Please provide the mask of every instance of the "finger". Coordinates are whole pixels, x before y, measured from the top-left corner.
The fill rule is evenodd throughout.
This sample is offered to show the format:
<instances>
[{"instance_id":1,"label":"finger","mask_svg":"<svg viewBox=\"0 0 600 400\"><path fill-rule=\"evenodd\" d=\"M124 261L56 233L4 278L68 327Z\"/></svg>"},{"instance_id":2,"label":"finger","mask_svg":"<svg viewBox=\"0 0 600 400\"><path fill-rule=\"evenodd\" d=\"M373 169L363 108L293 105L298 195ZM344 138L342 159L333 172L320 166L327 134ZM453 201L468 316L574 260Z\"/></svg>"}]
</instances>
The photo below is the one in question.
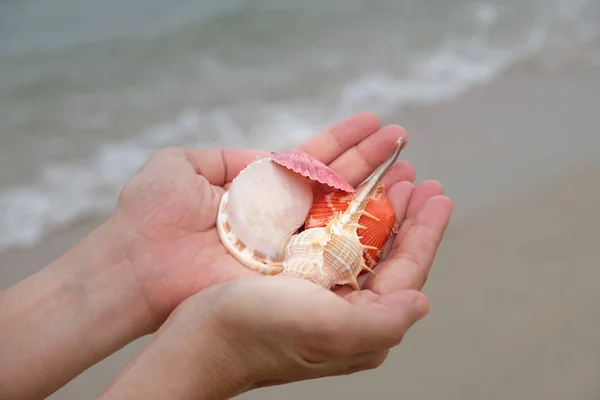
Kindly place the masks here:
<instances>
[{"instance_id":1,"label":"finger","mask_svg":"<svg viewBox=\"0 0 600 400\"><path fill-rule=\"evenodd\" d=\"M418 185L413 195L411 202L407 211L407 218L413 217L421 208L424 203L430 198L437 195L442 195L444 191L442 184L438 181L434 180L425 180Z\"/></svg>"},{"instance_id":2,"label":"finger","mask_svg":"<svg viewBox=\"0 0 600 400\"><path fill-rule=\"evenodd\" d=\"M395 211L400 225L400 229L393 241L390 251L390 255L393 255L411 227L412 221L418 211L422 208L424 203L430 198L434 196L443 194L443 187L440 182L433 180L427 180L422 182L413 190L408 204L404 203L399 203L395 205ZM379 294L380 287L374 283L379 283L383 278L377 278L380 272L392 267L383 259L376 268L378 275L369 275L364 284L364 288L377 291ZM404 215L402 219L399 217L403 211ZM389 254L385 259L390 259ZM405 197L401 198L406 201ZM387 271L384 275L388 274Z\"/></svg>"},{"instance_id":3,"label":"finger","mask_svg":"<svg viewBox=\"0 0 600 400\"><path fill-rule=\"evenodd\" d=\"M349 183L353 186L357 186L373 173L389 156L399 138L402 137L407 141L407 135L404 129L396 124L386 126L349 149L332 162L329 166L338 173Z\"/></svg>"},{"instance_id":4,"label":"finger","mask_svg":"<svg viewBox=\"0 0 600 400\"><path fill-rule=\"evenodd\" d=\"M416 175L415 169L411 163L407 161L401 160L392 165L388 171L383 177L382 182L386 188L388 194L390 189L396 182L406 181L410 182L414 182Z\"/></svg>"},{"instance_id":5,"label":"finger","mask_svg":"<svg viewBox=\"0 0 600 400\"><path fill-rule=\"evenodd\" d=\"M421 292L410 290L400 291L383 295L378 295L374 298L371 291L363 290L348 296L348 300L353 310L346 315L344 332L348 332L348 336L339 338L349 346L346 350L349 354L386 350L399 344L407 331L413 324L424 317L429 311L428 299Z\"/></svg>"},{"instance_id":6,"label":"finger","mask_svg":"<svg viewBox=\"0 0 600 400\"><path fill-rule=\"evenodd\" d=\"M343 296L345 300L355 306L363 306L375 302L379 296L378 294L372 291L368 290L350 290L347 294Z\"/></svg>"},{"instance_id":7,"label":"finger","mask_svg":"<svg viewBox=\"0 0 600 400\"><path fill-rule=\"evenodd\" d=\"M351 148L365 139L377 131L380 127L380 121L376 114L369 113L359 113L344 120L334 125L319 133L300 144L295 148L308 154L327 165Z\"/></svg>"},{"instance_id":8,"label":"finger","mask_svg":"<svg viewBox=\"0 0 600 400\"><path fill-rule=\"evenodd\" d=\"M415 189L414 184L408 181L401 181L393 184L388 191L388 198L393 209L398 223L402 224L402 223L406 217L409 205Z\"/></svg>"},{"instance_id":9,"label":"finger","mask_svg":"<svg viewBox=\"0 0 600 400\"><path fill-rule=\"evenodd\" d=\"M395 182L388 190L388 198L394 210L397 221L401 224L405 217L414 187L413 183L406 181L401 181L399 182ZM383 261L379 265L375 267L376 275L370 273L363 277L364 283L360 286L365 289L372 289L372 286L375 279L379 274L380 265L382 265ZM353 292L353 289L346 285L332 289L335 293L343 297ZM359 278L359 286L361 281Z\"/></svg>"},{"instance_id":10,"label":"finger","mask_svg":"<svg viewBox=\"0 0 600 400\"><path fill-rule=\"evenodd\" d=\"M442 195L444 191L441 183L434 180L426 180L417 185L413 193L409 203L405 218L395 239L394 246L396 246L401 243L410 228L412 221L416 214L422 207L425 202L433 196Z\"/></svg>"},{"instance_id":11,"label":"finger","mask_svg":"<svg viewBox=\"0 0 600 400\"><path fill-rule=\"evenodd\" d=\"M224 148L211 148L209 149L185 149L185 155L197 174L206 178L210 184L217 186L223 186L225 183L230 182L250 163L258 156L269 156L270 153L262 151L250 149Z\"/></svg>"},{"instance_id":12,"label":"finger","mask_svg":"<svg viewBox=\"0 0 600 400\"><path fill-rule=\"evenodd\" d=\"M406 216L407 211L411 198L411 196L414 190L414 185L410 182L404 181L402 182L398 182L391 186L388 193L388 197L395 213L398 223L402 224ZM385 267L385 260L382 260L374 269L377 274L368 274L362 287L365 289L373 290L373 285L377 278L383 265ZM385 258L389 258L389 254Z\"/></svg>"},{"instance_id":13,"label":"finger","mask_svg":"<svg viewBox=\"0 0 600 400\"><path fill-rule=\"evenodd\" d=\"M384 294L406 289L421 290L425 283L437 251L449 222L453 208L453 202L447 196L435 196L427 200L414 218L409 229L401 242L397 242L390 252L388 259L381 264L372 285L371 290L379 294Z\"/></svg>"},{"instance_id":14,"label":"finger","mask_svg":"<svg viewBox=\"0 0 600 400\"><path fill-rule=\"evenodd\" d=\"M412 192L412 182L414 182L415 176L415 170L411 163L407 161L398 161L390 167L389 171L384 176L382 182L386 188L386 193L389 198L390 189L393 185L399 182L406 182L410 184ZM319 184L314 186L314 197L316 198L331 192L331 188Z\"/></svg>"}]
</instances>

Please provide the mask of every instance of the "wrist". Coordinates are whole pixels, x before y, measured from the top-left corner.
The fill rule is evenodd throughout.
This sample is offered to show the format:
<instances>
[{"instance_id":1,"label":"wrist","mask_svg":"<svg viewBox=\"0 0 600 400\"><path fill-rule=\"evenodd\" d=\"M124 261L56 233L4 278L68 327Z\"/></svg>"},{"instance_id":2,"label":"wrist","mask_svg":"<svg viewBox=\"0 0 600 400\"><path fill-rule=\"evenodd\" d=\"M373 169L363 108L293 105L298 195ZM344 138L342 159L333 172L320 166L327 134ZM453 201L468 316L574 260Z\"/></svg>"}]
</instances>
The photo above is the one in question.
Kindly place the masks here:
<instances>
[{"instance_id":1,"label":"wrist","mask_svg":"<svg viewBox=\"0 0 600 400\"><path fill-rule=\"evenodd\" d=\"M113 215L80 244L82 247L95 246L97 251L104 253L103 260L96 263L96 267L90 265L89 272L91 276L102 274L103 283L98 284L97 289L101 286L109 286L107 293L112 300L105 299L104 306L113 309L113 316L118 316L128 320L131 329L128 333L136 339L156 331L166 318L157 315L148 287L150 279L137 267L138 260L135 251L140 238L121 228ZM108 271L105 266L111 266ZM87 252L84 248L83 253Z\"/></svg>"},{"instance_id":2,"label":"wrist","mask_svg":"<svg viewBox=\"0 0 600 400\"><path fill-rule=\"evenodd\" d=\"M120 332L120 337L128 337L131 341L155 331L158 326L147 298L133 267L130 256L127 250L129 246L129 240L118 228L110 218L80 242L71 255L72 259L67 259L66 265L84 265L79 270L81 283L90 295L88 303L92 307L93 315L98 321L99 326L106 327L111 327Z\"/></svg>"},{"instance_id":3,"label":"wrist","mask_svg":"<svg viewBox=\"0 0 600 400\"><path fill-rule=\"evenodd\" d=\"M79 321L98 328L103 337L110 341L127 343L152 332L155 328L152 314L129 258L127 240L110 218L84 238L74 247L46 268L48 272L63 279L63 287L78 308L85 311L85 318Z\"/></svg>"},{"instance_id":4,"label":"wrist","mask_svg":"<svg viewBox=\"0 0 600 400\"><path fill-rule=\"evenodd\" d=\"M152 326L146 303L136 289L136 279L132 272L118 235L109 221L93 231L65 254L40 271L6 290L2 295L0 312L0 341L6 345L0 353L0 365L12 365L0 377L0 386L9 391L13 390L24 398L37 398L46 396L61 387L83 371L125 345L149 332ZM40 377L37 384L31 384L31 376Z\"/></svg>"},{"instance_id":5,"label":"wrist","mask_svg":"<svg viewBox=\"0 0 600 400\"><path fill-rule=\"evenodd\" d=\"M185 301L175 310L154 336L113 383L100 395L101 399L134 397L138 398L157 399L167 398L174 399L217 400L230 399L252 388L251 372L248 363L244 363L235 345L230 344L220 336L215 329L205 299L201 308L194 306Z\"/></svg>"}]
</instances>

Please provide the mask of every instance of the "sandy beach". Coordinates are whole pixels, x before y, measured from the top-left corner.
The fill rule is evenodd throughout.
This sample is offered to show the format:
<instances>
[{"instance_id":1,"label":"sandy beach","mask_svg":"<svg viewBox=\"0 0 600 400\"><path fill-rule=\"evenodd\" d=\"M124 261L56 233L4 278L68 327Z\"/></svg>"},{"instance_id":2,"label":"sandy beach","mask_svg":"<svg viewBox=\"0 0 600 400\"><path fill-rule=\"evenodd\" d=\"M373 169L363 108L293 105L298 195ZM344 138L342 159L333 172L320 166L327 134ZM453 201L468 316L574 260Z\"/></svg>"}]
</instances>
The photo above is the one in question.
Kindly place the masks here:
<instances>
[{"instance_id":1,"label":"sandy beach","mask_svg":"<svg viewBox=\"0 0 600 400\"><path fill-rule=\"evenodd\" d=\"M433 107L410 109L392 122L402 124L410 134L410 144L403 156L415 164L418 180L433 178L441 180L456 203L456 212L435 263L425 290L431 301L431 314L415 326L381 368L347 377L325 379L250 392L240 399L365 399L529 399L600 399L600 311L596 294L600 277L597 249L600 238L600 159L598 153L600 138L595 133L600 123L600 70L575 68L532 75L526 66L521 66L456 100ZM85 221L72 229L61 232L28 252L11 252L0 256L0 288L4 288L43 267L88 232L100 221ZM141 339L88 370L50 398L54 400L93 398L121 369L145 339ZM460 131L460 141L453 138Z\"/></svg>"}]
</instances>

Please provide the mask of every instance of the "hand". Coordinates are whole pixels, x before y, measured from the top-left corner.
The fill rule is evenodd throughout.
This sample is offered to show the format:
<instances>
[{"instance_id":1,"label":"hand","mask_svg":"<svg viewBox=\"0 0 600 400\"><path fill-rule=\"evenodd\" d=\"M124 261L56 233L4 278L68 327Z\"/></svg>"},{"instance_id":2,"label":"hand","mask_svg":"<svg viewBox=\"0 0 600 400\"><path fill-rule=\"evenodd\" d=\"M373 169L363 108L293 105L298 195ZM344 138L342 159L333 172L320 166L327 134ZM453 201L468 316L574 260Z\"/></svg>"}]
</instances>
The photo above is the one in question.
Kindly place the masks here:
<instances>
[{"instance_id":1,"label":"hand","mask_svg":"<svg viewBox=\"0 0 600 400\"><path fill-rule=\"evenodd\" d=\"M156 153L123 190L111 222L119 232L144 298L148 299L158 326L179 303L189 296L209 286L233 279L252 276L257 274L238 263L221 245L215 226L217 210L221 196L233 178L258 155L268 155L269 153L243 149L197 149L167 148ZM370 114L360 114L339 123L301 144L297 147L327 164L354 186L366 179L388 155L399 136L407 136L403 129L392 124L381 129L377 117ZM398 181L414 181L414 170L408 162L399 162L387 175L385 183L389 186ZM404 195L409 194L408 187L404 186Z\"/></svg>"},{"instance_id":2,"label":"hand","mask_svg":"<svg viewBox=\"0 0 600 400\"><path fill-rule=\"evenodd\" d=\"M336 375L343 375L378 367L384 362L389 349L399 344L409 328L428 313L427 298L418 291L404 290L382 296L368 290L350 293L343 298L313 283L295 278L261 276L224 283L205 290L187 299L178 307L143 350L100 397L105 399L118 398L227 399L243 392L261 387Z\"/></svg>"},{"instance_id":3,"label":"hand","mask_svg":"<svg viewBox=\"0 0 600 400\"><path fill-rule=\"evenodd\" d=\"M93 231L67 252L35 274L0 293L0 342L12 344L0 351L0 365L11 365L9 369L0 374L0 386L5 397L38 398L47 396L86 369L130 342L157 329L167 316L182 300L207 287L236 278L252 276L253 272L235 262L220 244L214 225L219 198L230 180L261 152L246 150L200 150L166 149L157 153L123 190L116 210L109 220ZM413 189L414 171L409 163L399 162L389 172L384 181L402 227L389 260L379 264L377 278L370 277L364 287L382 295L405 288L421 289L451 212L452 202L442 195L441 184L428 180ZM372 114L359 114L306 141L298 147L332 167L354 185L362 181L386 158L398 137L405 134L401 127L392 125L379 129L379 121ZM45 379L31 380L31 376L40 376Z\"/></svg>"},{"instance_id":4,"label":"hand","mask_svg":"<svg viewBox=\"0 0 600 400\"><path fill-rule=\"evenodd\" d=\"M141 397L146 398L165 398L225 399L254 388L328 376L346 374L379 367L386 359L389 349L399 344L410 327L427 314L429 307L426 297L419 291L427 277L432 260L448 223L453 204L447 197L435 195L441 188L436 182L429 182L417 188L411 197L411 184L401 183L394 185L391 194L398 211L407 217L387 260L379 265L379 273L366 281L366 289L344 293L340 289L337 294L307 281L282 277L255 277L216 285L185 300L175 311L143 350L103 394L103 398Z\"/></svg>"},{"instance_id":5,"label":"hand","mask_svg":"<svg viewBox=\"0 0 600 400\"><path fill-rule=\"evenodd\" d=\"M345 375L360 371L379 367L385 361L389 349L399 344L410 327L428 313L429 307L427 298L420 291L404 290L384 295L368 290L350 292L342 297L307 281L284 277L260 277L232 282L207 293L190 298L173 317L172 325L173 329L179 324L179 336L193 344L206 330L207 320L210 325L210 329L222 342L242 370L237 375L245 378L245 387L253 388L336 375Z\"/></svg>"}]
</instances>

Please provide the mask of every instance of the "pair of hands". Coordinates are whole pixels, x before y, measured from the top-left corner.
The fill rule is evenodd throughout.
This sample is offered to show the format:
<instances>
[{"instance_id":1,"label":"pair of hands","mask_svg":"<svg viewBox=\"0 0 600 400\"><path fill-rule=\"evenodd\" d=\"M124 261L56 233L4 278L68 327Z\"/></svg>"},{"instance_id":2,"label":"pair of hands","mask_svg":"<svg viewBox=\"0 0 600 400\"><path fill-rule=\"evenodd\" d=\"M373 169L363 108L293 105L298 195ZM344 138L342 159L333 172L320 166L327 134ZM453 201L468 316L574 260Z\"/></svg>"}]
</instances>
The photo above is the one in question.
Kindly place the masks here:
<instances>
[{"instance_id":1,"label":"pair of hands","mask_svg":"<svg viewBox=\"0 0 600 400\"><path fill-rule=\"evenodd\" d=\"M156 395L157 389L148 384L153 378L178 371L174 364L182 366L170 390L198 392L206 391L208 385L217 386L224 397L256 387L332 375L346 374L377 367L383 363L390 348L400 343L407 329L428 313L428 301L421 292L454 206L437 181L425 181L414 187L415 171L409 163L402 161L396 163L385 177L384 182L401 227L388 258L376 267L377 275L370 275L358 293L345 288L328 291L308 282L280 277L263 277L239 264L220 244L215 224L220 198L233 178L258 155L269 155L255 150L167 148L157 152L122 191L116 210L109 222L125 246L130 268L136 278L138 294L147 301L151 329L161 328L148 345L106 392L105 396L126 391L141 382ZM392 124L381 128L377 117L367 112L344 120L299 145L299 149L327 164L354 186L365 180L389 154L398 137L407 135L401 127ZM209 357L212 366L204 368L187 368L212 354L209 349L218 349L225 357ZM189 359L175 362L165 352ZM210 382L205 382L197 376L201 371ZM226 379L215 371L226 371ZM161 367L159 361L170 365Z\"/></svg>"}]
</instances>

